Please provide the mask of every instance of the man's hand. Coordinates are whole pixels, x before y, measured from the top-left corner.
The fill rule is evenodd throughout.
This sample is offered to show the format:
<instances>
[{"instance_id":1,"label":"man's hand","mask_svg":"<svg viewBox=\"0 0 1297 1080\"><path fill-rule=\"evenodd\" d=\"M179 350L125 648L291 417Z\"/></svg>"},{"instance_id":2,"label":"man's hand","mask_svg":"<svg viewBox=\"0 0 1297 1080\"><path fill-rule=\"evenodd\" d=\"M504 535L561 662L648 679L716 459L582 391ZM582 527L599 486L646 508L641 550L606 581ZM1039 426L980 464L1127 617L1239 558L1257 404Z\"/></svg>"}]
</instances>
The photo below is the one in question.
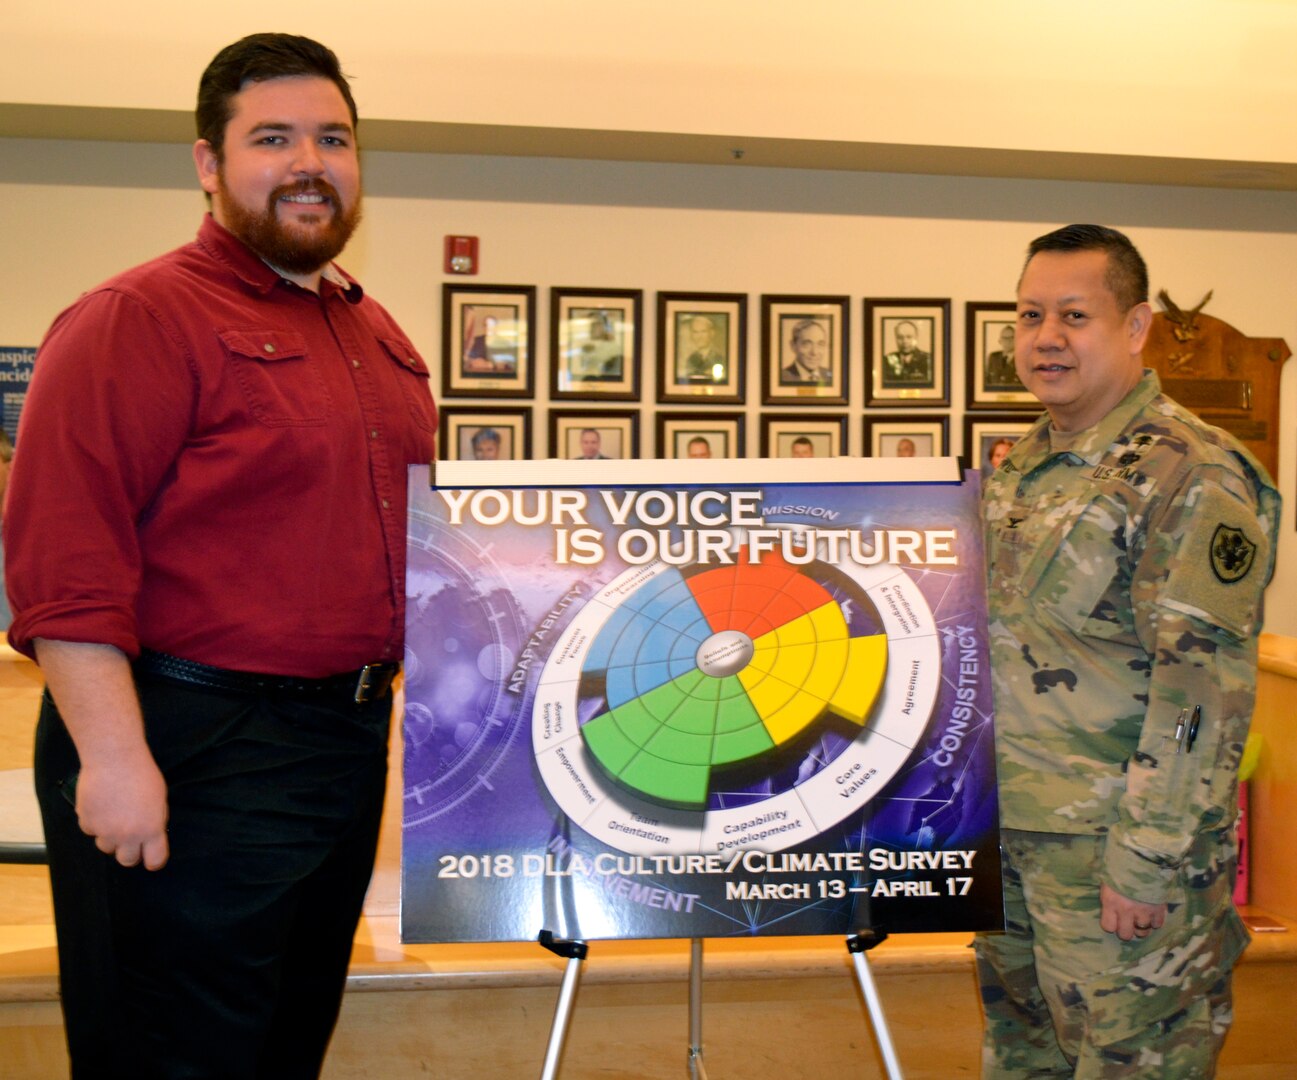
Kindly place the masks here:
<instances>
[{"instance_id":1,"label":"man's hand","mask_svg":"<svg viewBox=\"0 0 1297 1080\"><path fill-rule=\"evenodd\" d=\"M76 783L76 808L81 830L94 839L98 849L128 868L142 863L150 871L164 866L170 853L166 832L168 815L167 784L148 747L129 663L122 651L107 645L39 639L35 641L37 657L52 695L77 750L81 767Z\"/></svg>"},{"instance_id":2,"label":"man's hand","mask_svg":"<svg viewBox=\"0 0 1297 1080\"><path fill-rule=\"evenodd\" d=\"M85 765L79 774L76 793L76 807L81 830L94 839L98 850L115 857L122 866L131 867L141 863L149 870L159 870L168 860L169 850L166 829L168 811L166 782L148 750L129 761L120 761L106 767Z\"/></svg>"},{"instance_id":3,"label":"man's hand","mask_svg":"<svg viewBox=\"0 0 1297 1080\"><path fill-rule=\"evenodd\" d=\"M1167 904L1153 905L1131 899L1117 892L1104 883L1100 883L1101 927L1104 932L1114 933L1123 941L1146 938L1151 932L1163 926L1167 912Z\"/></svg>"}]
</instances>

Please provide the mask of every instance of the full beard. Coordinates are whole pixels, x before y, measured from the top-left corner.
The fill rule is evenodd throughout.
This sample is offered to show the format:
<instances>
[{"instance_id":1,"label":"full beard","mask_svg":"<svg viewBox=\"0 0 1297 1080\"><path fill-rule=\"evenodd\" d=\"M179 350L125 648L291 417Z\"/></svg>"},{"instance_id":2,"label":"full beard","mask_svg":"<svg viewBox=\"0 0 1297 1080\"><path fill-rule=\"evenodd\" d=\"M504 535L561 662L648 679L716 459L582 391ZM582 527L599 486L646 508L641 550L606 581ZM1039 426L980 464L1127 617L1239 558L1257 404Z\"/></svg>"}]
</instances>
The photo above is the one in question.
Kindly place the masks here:
<instances>
[{"instance_id":1,"label":"full beard","mask_svg":"<svg viewBox=\"0 0 1297 1080\"><path fill-rule=\"evenodd\" d=\"M345 208L336 189L324 179L318 179L277 187L270 193L265 209L258 210L245 206L231 196L222 173L218 179L225 227L273 268L289 274L312 274L325 266L343 250L361 219L361 197L359 191L353 204ZM319 216L328 218L322 226L286 224L279 219L277 208L283 196L316 192L330 201L319 205Z\"/></svg>"}]
</instances>

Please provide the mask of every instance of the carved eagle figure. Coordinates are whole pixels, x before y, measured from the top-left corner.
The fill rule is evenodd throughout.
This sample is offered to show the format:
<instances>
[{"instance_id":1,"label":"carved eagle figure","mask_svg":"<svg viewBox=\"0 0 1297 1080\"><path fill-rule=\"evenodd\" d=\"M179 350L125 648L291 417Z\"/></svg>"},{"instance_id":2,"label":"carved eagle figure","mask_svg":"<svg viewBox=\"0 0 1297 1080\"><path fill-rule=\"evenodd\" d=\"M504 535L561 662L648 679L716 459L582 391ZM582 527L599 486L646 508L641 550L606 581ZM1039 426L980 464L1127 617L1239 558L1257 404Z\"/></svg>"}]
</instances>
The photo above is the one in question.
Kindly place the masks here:
<instances>
[{"instance_id":1,"label":"carved eagle figure","mask_svg":"<svg viewBox=\"0 0 1297 1080\"><path fill-rule=\"evenodd\" d=\"M1164 308L1174 336L1178 342L1187 342L1195 338L1198 330L1197 317L1211 298L1214 290L1209 290L1197 306L1188 312L1183 311L1170 297L1166 290L1162 289L1157 293L1157 298Z\"/></svg>"}]
</instances>

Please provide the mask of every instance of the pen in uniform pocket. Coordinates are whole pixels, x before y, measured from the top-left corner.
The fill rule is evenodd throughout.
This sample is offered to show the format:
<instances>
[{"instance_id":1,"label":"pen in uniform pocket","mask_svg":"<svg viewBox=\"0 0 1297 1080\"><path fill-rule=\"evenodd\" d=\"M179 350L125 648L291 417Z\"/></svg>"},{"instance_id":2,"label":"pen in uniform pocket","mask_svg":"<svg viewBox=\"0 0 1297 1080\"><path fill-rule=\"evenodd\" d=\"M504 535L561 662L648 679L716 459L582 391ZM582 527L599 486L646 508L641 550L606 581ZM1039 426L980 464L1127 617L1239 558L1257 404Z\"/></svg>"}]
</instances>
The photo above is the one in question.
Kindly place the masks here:
<instances>
[{"instance_id":1,"label":"pen in uniform pocket","mask_svg":"<svg viewBox=\"0 0 1297 1080\"><path fill-rule=\"evenodd\" d=\"M1200 705L1195 705L1192 716L1188 728L1185 742L1186 744L1186 752L1192 751L1199 729L1202 711Z\"/></svg>"}]
</instances>

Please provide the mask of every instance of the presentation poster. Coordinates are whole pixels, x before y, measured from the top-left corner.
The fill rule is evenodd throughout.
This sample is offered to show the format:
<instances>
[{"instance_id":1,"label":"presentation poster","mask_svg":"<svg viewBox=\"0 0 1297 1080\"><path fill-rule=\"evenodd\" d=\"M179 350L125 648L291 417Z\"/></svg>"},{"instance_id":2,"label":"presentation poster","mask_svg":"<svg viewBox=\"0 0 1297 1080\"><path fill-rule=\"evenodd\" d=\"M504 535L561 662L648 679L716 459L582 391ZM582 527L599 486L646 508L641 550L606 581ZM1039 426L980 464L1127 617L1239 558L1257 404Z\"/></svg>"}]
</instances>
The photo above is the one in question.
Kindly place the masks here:
<instances>
[{"instance_id":1,"label":"presentation poster","mask_svg":"<svg viewBox=\"0 0 1297 1080\"><path fill-rule=\"evenodd\" d=\"M0 421L12 441L16 441L18 424L32 375L36 354L35 347L0 347L0 403L2 410Z\"/></svg>"},{"instance_id":2,"label":"presentation poster","mask_svg":"<svg viewBox=\"0 0 1297 1080\"><path fill-rule=\"evenodd\" d=\"M988 929L1003 926L984 586L976 477L961 477L953 461L459 462L411 469L408 548L402 903L402 939L412 942L535 940L541 930L572 939L828 934Z\"/></svg>"}]
</instances>

